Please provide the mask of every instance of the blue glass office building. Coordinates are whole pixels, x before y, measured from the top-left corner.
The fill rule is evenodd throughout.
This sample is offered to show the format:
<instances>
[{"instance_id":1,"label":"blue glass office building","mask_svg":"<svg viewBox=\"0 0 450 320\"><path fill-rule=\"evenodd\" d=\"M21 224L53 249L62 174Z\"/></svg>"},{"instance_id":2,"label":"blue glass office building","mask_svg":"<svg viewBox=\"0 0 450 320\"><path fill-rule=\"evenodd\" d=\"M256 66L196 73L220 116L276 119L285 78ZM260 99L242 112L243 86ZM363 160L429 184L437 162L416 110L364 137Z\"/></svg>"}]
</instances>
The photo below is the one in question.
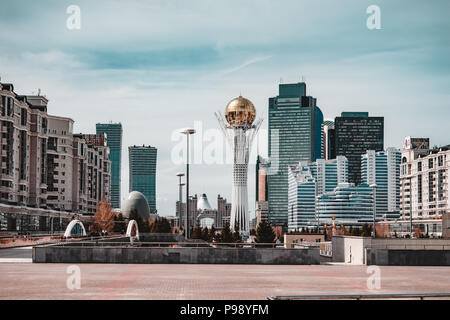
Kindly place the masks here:
<instances>
[{"instance_id":1,"label":"blue glass office building","mask_svg":"<svg viewBox=\"0 0 450 320\"><path fill-rule=\"evenodd\" d=\"M147 200L151 213L156 213L156 176L157 154L157 150L155 147L147 146L129 146L129 191L138 191L142 193Z\"/></svg>"},{"instance_id":2,"label":"blue glass office building","mask_svg":"<svg viewBox=\"0 0 450 320\"><path fill-rule=\"evenodd\" d=\"M312 161L322 157L322 125L323 117L319 109L316 105L316 99L306 95L306 86L304 82L290 84L279 84L279 96L269 98L269 113L268 117L269 137L269 156L268 185L269 221L274 225L287 227L288 223L288 166L297 164L301 161Z\"/></svg>"},{"instance_id":3,"label":"blue glass office building","mask_svg":"<svg viewBox=\"0 0 450 320\"><path fill-rule=\"evenodd\" d=\"M121 202L121 187L120 189L121 181L121 158L122 136L122 127L121 123L108 123L104 124L100 123L96 123L96 134L102 134L106 133L107 145L110 149L111 171L111 206L114 208L120 208Z\"/></svg>"},{"instance_id":4,"label":"blue glass office building","mask_svg":"<svg viewBox=\"0 0 450 320\"><path fill-rule=\"evenodd\" d=\"M365 154L361 156L361 170L362 182L369 185L373 184L377 184L376 193L376 215L378 220L389 219L398 219L400 216L400 172L401 152L395 148L389 148L385 151L376 152L373 150L368 150Z\"/></svg>"}]
</instances>

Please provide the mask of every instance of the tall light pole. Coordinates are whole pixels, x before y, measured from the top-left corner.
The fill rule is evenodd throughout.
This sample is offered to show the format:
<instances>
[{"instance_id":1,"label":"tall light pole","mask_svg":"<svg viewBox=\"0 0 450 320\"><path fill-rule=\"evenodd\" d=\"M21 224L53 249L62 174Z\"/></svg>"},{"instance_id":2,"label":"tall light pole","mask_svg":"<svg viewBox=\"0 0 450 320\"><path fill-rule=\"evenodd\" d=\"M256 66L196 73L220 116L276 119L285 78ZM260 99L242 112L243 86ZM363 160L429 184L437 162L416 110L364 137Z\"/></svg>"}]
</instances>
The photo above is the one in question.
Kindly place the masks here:
<instances>
[{"instance_id":1,"label":"tall light pole","mask_svg":"<svg viewBox=\"0 0 450 320\"><path fill-rule=\"evenodd\" d=\"M376 236L376 230L375 226L376 220L376 192L377 184L373 183L375 184L371 184L370 187L372 188L373 194L373 231L372 235L374 239Z\"/></svg>"},{"instance_id":2,"label":"tall light pole","mask_svg":"<svg viewBox=\"0 0 450 320\"><path fill-rule=\"evenodd\" d=\"M179 221L178 225L181 233L182 223L182 187L186 184L182 183L182 177L186 174L182 173L177 173L177 175L179 178L179 204L178 208L179 212Z\"/></svg>"},{"instance_id":3,"label":"tall light pole","mask_svg":"<svg viewBox=\"0 0 450 320\"><path fill-rule=\"evenodd\" d=\"M180 132L186 135L187 139L187 145L186 172L186 208L185 233L185 239L189 239L190 235L189 216L190 207L189 204L189 136L196 133L195 129L188 128Z\"/></svg>"}]
</instances>

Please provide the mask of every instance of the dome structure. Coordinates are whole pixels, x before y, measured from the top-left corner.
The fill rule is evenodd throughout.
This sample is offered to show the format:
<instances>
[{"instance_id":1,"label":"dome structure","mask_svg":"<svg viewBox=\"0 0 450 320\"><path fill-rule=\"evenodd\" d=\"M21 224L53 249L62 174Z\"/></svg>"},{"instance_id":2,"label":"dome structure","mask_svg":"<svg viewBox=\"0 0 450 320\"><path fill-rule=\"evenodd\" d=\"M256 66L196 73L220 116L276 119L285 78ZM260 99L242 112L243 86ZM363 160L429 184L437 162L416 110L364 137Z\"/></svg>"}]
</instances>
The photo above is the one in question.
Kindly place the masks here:
<instances>
[{"instance_id":1,"label":"dome structure","mask_svg":"<svg viewBox=\"0 0 450 320\"><path fill-rule=\"evenodd\" d=\"M128 196L128 197L123 203L121 209L122 214L125 218L129 218L132 210L136 210L139 216L143 218L144 220L149 218L150 212L149 206L147 200L144 195L140 192L136 191L132 191Z\"/></svg>"},{"instance_id":2,"label":"dome structure","mask_svg":"<svg viewBox=\"0 0 450 320\"><path fill-rule=\"evenodd\" d=\"M206 194L202 194L197 203L197 210L205 211L206 210L212 210L211 206L210 205L207 197Z\"/></svg>"},{"instance_id":3,"label":"dome structure","mask_svg":"<svg viewBox=\"0 0 450 320\"><path fill-rule=\"evenodd\" d=\"M225 117L228 123L232 126L244 126L251 125L255 119L256 115L256 109L251 101L241 96L239 96L228 103L225 110Z\"/></svg>"}]
</instances>

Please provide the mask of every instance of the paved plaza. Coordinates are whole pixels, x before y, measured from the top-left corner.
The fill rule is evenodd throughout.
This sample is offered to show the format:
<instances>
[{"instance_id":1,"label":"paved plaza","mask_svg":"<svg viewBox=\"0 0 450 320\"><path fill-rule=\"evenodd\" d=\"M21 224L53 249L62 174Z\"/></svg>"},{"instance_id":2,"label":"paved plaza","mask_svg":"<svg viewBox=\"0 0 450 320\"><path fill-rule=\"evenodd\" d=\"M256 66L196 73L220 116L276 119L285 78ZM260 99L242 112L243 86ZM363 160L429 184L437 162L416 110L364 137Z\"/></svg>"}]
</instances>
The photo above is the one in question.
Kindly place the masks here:
<instances>
[{"instance_id":1,"label":"paved plaza","mask_svg":"<svg viewBox=\"0 0 450 320\"><path fill-rule=\"evenodd\" d=\"M184 265L180 264L162 265L149 264L133 265L105 264L80 264L81 278L81 289L68 290L66 283L69 276L67 272L68 264L35 264L28 262L30 249L24 248L0 250L0 299L202 299L265 299L269 296L280 295L349 294L429 293L450 292L450 267L423 267L381 266L381 286L379 290L369 290L367 286L368 275L366 266L355 266L338 264L305 266L287 265ZM14 258L23 262L7 262Z\"/></svg>"}]
</instances>

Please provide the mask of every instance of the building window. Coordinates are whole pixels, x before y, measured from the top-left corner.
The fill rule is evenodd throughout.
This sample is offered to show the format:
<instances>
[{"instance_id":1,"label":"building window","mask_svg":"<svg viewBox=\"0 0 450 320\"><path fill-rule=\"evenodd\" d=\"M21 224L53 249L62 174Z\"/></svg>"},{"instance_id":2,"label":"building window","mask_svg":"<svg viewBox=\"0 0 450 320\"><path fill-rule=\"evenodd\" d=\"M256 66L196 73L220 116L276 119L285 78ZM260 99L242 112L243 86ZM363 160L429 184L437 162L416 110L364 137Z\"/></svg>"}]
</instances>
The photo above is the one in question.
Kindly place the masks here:
<instances>
[{"instance_id":1,"label":"building window","mask_svg":"<svg viewBox=\"0 0 450 320\"><path fill-rule=\"evenodd\" d=\"M418 162L417 164L418 166L417 170L418 168L418 172L421 172L422 170L422 162Z\"/></svg>"},{"instance_id":2,"label":"building window","mask_svg":"<svg viewBox=\"0 0 450 320\"><path fill-rule=\"evenodd\" d=\"M433 168L433 158L430 158L428 161L428 167L429 169Z\"/></svg>"}]
</instances>

